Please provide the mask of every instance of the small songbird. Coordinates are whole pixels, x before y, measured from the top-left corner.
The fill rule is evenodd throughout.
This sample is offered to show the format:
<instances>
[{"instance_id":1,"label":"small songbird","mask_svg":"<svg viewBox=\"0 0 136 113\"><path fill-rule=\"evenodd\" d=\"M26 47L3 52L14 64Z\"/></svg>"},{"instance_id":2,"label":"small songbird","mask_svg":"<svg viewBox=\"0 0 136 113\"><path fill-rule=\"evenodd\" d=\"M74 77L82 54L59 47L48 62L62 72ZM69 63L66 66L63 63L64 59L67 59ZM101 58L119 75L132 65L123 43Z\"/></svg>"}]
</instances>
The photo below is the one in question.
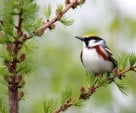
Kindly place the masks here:
<instances>
[{"instance_id":1,"label":"small songbird","mask_svg":"<svg viewBox=\"0 0 136 113\"><path fill-rule=\"evenodd\" d=\"M83 48L80 55L81 61L83 65L87 71L89 73L93 73L95 75L102 74L106 72L109 73L113 71L113 70L117 68L118 65L117 62L113 56L111 51L109 49L106 44L106 41L98 36L97 36L93 34L88 34L82 37L78 36L75 37L78 39L82 41L83 43Z\"/></svg>"}]
</instances>

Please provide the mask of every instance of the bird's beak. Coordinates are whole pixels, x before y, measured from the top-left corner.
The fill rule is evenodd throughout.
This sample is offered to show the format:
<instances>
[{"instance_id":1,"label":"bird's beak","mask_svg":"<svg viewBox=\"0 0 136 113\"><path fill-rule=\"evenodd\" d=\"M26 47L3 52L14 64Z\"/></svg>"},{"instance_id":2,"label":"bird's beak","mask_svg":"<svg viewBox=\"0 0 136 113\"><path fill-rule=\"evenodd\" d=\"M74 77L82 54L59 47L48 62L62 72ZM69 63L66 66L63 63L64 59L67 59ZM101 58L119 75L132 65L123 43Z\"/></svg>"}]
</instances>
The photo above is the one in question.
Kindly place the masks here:
<instances>
[{"instance_id":1,"label":"bird's beak","mask_svg":"<svg viewBox=\"0 0 136 113\"><path fill-rule=\"evenodd\" d=\"M83 38L79 36L76 36L74 37L80 40L83 41Z\"/></svg>"}]
</instances>

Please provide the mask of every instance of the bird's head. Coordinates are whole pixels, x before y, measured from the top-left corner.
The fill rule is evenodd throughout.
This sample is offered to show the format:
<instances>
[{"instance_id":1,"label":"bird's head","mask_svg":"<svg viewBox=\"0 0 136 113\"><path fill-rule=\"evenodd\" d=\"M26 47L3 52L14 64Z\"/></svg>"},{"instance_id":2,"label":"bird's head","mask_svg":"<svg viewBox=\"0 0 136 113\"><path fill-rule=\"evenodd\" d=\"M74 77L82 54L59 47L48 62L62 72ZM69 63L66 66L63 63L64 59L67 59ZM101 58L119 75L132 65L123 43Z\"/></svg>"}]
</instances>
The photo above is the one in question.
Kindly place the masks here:
<instances>
[{"instance_id":1,"label":"bird's head","mask_svg":"<svg viewBox=\"0 0 136 113\"><path fill-rule=\"evenodd\" d=\"M77 36L75 37L83 42L83 46L86 47L93 47L98 45L103 46L107 45L106 44L105 40L101 38L100 37L95 35L96 34L87 34L83 36Z\"/></svg>"}]
</instances>

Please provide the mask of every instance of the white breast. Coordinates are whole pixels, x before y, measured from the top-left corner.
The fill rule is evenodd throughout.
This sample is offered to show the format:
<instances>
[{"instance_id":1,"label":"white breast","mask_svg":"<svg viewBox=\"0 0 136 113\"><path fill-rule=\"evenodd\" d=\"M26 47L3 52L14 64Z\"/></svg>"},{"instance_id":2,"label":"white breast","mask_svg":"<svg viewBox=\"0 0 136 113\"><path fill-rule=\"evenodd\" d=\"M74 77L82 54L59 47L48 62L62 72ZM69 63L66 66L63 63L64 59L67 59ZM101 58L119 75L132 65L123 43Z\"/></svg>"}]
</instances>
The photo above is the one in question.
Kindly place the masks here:
<instances>
[{"instance_id":1,"label":"white breast","mask_svg":"<svg viewBox=\"0 0 136 113\"><path fill-rule=\"evenodd\" d=\"M88 72L93 73L100 73L107 72L111 72L113 68L113 64L109 61L105 61L100 55L98 55L95 49L95 48L90 49L86 48L83 48L83 49L82 53L83 51L82 56L83 63Z\"/></svg>"}]
</instances>

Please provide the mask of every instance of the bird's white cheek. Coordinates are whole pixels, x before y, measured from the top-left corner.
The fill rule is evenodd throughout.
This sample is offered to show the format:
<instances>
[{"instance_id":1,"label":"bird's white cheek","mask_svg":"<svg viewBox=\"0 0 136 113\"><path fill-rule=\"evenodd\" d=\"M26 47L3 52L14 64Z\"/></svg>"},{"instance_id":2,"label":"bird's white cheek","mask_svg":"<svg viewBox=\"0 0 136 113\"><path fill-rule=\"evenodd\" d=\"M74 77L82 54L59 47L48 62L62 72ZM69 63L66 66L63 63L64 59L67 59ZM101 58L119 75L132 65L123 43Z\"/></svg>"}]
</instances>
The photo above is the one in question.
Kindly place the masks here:
<instances>
[{"instance_id":1,"label":"bird's white cheek","mask_svg":"<svg viewBox=\"0 0 136 113\"><path fill-rule=\"evenodd\" d=\"M91 41L89 41L89 45L87 46L91 47L96 45L95 44L93 40Z\"/></svg>"}]
</instances>

